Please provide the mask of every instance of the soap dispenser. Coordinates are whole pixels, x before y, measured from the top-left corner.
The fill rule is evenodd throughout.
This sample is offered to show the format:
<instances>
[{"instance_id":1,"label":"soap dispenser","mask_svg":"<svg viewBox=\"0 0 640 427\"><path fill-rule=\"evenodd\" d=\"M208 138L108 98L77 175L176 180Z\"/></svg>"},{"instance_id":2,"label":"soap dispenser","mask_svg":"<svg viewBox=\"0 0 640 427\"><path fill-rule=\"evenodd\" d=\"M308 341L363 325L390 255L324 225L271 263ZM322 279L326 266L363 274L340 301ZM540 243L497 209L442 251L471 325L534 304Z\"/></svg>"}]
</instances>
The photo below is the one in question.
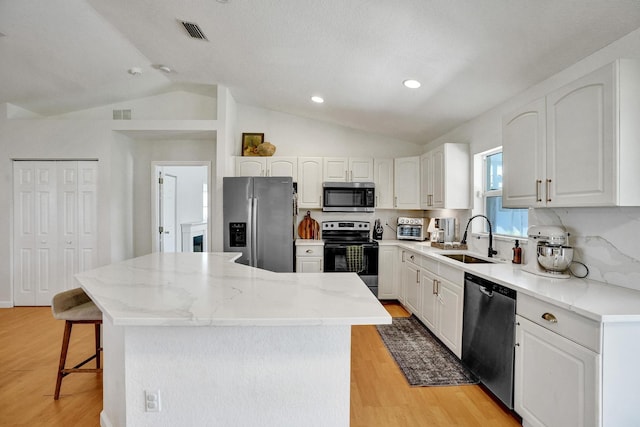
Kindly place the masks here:
<instances>
[{"instance_id":1,"label":"soap dispenser","mask_svg":"<svg viewBox=\"0 0 640 427\"><path fill-rule=\"evenodd\" d=\"M515 240L515 244L512 250L513 250L513 254L512 263L517 264L521 264L522 260L522 249L519 245L519 240Z\"/></svg>"}]
</instances>

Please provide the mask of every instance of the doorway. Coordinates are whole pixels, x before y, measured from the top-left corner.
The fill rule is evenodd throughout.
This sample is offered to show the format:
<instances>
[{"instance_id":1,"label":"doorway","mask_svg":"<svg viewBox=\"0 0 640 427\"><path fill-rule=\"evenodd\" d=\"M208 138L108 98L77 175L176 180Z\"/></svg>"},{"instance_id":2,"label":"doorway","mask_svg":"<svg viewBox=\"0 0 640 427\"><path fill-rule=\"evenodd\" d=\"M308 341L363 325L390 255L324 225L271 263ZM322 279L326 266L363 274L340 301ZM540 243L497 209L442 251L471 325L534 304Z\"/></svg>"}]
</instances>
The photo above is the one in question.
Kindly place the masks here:
<instances>
[{"instance_id":1,"label":"doorway","mask_svg":"<svg viewBox=\"0 0 640 427\"><path fill-rule=\"evenodd\" d=\"M151 187L152 197L152 252L182 252L205 251L209 240L210 196L210 162L166 162L152 162L152 183Z\"/></svg>"}]
</instances>

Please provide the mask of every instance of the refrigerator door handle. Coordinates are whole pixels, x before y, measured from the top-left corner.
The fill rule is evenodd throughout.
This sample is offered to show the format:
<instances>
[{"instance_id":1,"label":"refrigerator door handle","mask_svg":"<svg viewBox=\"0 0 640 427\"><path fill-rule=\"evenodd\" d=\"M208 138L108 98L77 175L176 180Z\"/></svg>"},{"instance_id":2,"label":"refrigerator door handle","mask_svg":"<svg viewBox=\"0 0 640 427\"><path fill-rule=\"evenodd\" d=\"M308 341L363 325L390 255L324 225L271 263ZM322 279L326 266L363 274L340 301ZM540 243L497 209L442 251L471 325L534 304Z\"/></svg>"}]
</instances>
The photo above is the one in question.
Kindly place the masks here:
<instances>
[{"instance_id":1,"label":"refrigerator door handle","mask_svg":"<svg viewBox=\"0 0 640 427\"><path fill-rule=\"evenodd\" d=\"M251 224L251 237L250 254L250 258L249 262L251 266L256 267L258 266L257 251L257 218L258 200L256 197L252 197Z\"/></svg>"}]
</instances>

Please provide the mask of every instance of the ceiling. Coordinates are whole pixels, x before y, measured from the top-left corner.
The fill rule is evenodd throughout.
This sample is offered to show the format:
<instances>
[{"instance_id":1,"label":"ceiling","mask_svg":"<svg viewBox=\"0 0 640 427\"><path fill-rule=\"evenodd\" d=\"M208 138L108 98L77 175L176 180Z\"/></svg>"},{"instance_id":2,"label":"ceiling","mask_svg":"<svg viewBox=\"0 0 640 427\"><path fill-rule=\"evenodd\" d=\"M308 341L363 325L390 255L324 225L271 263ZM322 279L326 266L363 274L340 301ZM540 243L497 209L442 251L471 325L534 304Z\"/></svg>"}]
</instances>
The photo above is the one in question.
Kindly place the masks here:
<instances>
[{"instance_id":1,"label":"ceiling","mask_svg":"<svg viewBox=\"0 0 640 427\"><path fill-rule=\"evenodd\" d=\"M416 143L426 143L640 27L640 8L637 0L243 0L0 0L0 102L12 103L42 115L54 115L177 89L213 94L217 83L228 87L237 102L316 119ZM208 41L190 38L179 20L198 23ZM404 88L402 81L409 78L418 79L423 85L415 90ZM325 104L310 103L311 95L323 96ZM163 63L174 71L166 74L156 68ZM137 66L143 72L135 77L126 71Z\"/></svg>"}]
</instances>

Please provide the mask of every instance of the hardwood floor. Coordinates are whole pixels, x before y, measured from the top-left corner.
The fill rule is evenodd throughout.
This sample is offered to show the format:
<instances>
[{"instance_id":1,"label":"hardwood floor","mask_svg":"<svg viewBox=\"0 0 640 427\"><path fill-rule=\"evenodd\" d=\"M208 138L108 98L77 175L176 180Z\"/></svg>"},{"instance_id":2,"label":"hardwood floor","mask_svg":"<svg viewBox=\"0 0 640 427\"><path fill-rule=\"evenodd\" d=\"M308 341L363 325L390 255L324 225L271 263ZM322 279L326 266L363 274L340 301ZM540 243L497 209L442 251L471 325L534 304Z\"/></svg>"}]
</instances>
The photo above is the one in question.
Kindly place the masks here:
<instances>
[{"instance_id":1,"label":"hardwood floor","mask_svg":"<svg viewBox=\"0 0 640 427\"><path fill-rule=\"evenodd\" d=\"M54 401L53 396L64 323L53 318L49 307L20 307L0 310L0 426L99 426L99 415L102 408L102 374L71 374L63 380L60 400ZM445 387L409 387L403 375L387 351L374 326L353 327L351 406L351 427L400 426L519 426L518 422L501 408L479 386ZM93 340L93 325L74 326L68 364L77 363L90 354ZM401 306L385 305L393 316L407 315Z\"/></svg>"}]
</instances>

